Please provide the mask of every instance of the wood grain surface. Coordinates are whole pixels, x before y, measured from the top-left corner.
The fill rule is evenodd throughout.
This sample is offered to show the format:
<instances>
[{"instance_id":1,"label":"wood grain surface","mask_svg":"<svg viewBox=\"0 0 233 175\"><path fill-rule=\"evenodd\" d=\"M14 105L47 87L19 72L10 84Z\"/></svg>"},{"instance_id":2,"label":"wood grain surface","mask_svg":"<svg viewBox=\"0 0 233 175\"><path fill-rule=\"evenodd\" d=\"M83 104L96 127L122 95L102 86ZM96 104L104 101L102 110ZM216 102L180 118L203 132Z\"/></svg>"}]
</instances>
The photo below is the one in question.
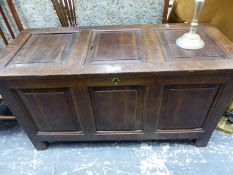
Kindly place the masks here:
<instances>
[{"instance_id":1,"label":"wood grain surface","mask_svg":"<svg viewBox=\"0 0 233 175\"><path fill-rule=\"evenodd\" d=\"M37 149L47 149L47 143L61 141L96 141L119 140L145 140L168 139L193 139L196 146L206 146L220 118L233 94L233 44L213 26L207 25L200 26L198 31L206 44L205 49L194 51L186 50L179 48L175 45L175 40L187 30L187 25L181 24L171 25L160 25L114 26L44 29L38 29L26 30L18 37L4 50L0 54L0 91L15 116Z\"/></svg>"}]
</instances>

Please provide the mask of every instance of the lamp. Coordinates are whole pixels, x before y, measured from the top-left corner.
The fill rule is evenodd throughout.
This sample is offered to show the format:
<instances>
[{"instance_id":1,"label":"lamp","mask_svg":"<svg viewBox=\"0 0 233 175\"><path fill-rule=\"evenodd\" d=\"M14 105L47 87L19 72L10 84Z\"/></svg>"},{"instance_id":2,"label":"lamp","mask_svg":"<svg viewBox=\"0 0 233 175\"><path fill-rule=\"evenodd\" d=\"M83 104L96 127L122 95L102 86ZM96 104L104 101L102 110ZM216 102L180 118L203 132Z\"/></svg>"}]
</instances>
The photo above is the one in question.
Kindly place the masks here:
<instances>
[{"instance_id":1,"label":"lamp","mask_svg":"<svg viewBox=\"0 0 233 175\"><path fill-rule=\"evenodd\" d=\"M195 0L195 5L194 16L191 24L190 31L182 36L176 40L176 45L177 45L182 48L185 49L193 50L202 49L205 45L204 41L201 38L196 32L196 31L198 24L198 18L200 14L200 12L203 6L205 0Z\"/></svg>"}]
</instances>

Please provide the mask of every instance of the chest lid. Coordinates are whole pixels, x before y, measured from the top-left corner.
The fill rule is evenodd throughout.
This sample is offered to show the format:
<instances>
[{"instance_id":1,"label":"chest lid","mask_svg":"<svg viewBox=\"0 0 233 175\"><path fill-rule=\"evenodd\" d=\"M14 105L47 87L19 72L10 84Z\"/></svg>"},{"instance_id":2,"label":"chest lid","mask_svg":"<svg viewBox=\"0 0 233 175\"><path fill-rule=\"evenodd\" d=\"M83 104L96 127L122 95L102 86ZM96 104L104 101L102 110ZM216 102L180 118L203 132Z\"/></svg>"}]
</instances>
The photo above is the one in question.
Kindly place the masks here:
<instances>
[{"instance_id":1,"label":"chest lid","mask_svg":"<svg viewBox=\"0 0 233 175\"><path fill-rule=\"evenodd\" d=\"M126 26L110 26L96 27L74 28L35 29L24 31L0 54L0 72L4 72L6 75L14 69L14 74L22 75L26 72L29 76L32 73L31 68L33 68L33 74L39 75L44 74L79 74L86 73L84 74L106 73L106 66L118 66L120 69L113 69L114 73L133 72L150 72L173 71L193 71L204 70L233 69L233 48L232 43L215 28L211 26L200 26L198 32L204 41L206 46L202 49L193 51L180 48L175 44L176 39L188 31L188 25L148 25ZM112 73L108 67L107 73Z\"/></svg>"}]
</instances>

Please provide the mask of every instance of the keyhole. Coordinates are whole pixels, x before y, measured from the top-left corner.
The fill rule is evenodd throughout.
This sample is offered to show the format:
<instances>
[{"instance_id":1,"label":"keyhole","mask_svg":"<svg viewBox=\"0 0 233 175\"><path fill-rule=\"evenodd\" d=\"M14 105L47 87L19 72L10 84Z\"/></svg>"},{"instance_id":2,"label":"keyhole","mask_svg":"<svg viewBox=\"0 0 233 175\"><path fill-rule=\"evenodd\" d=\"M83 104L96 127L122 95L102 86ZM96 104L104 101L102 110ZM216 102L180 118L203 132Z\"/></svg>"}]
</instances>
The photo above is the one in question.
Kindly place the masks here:
<instances>
[{"instance_id":1,"label":"keyhole","mask_svg":"<svg viewBox=\"0 0 233 175\"><path fill-rule=\"evenodd\" d=\"M120 81L119 78L114 78L113 77L112 82L116 87L118 85Z\"/></svg>"}]
</instances>

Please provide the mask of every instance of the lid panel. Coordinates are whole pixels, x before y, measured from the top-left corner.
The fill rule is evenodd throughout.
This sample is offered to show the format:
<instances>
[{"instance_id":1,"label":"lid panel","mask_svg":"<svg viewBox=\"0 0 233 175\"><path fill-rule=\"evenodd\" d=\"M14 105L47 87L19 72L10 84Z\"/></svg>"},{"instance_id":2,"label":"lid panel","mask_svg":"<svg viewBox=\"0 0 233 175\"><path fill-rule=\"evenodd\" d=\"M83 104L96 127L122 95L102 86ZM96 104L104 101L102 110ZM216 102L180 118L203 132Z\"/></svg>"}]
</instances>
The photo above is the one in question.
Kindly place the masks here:
<instances>
[{"instance_id":1,"label":"lid panel","mask_svg":"<svg viewBox=\"0 0 233 175\"><path fill-rule=\"evenodd\" d=\"M70 44L74 34L70 33L68 34L33 34L17 53L15 55L8 63L7 66L14 67L21 67L36 64L62 64L64 60L64 58L66 54L68 45Z\"/></svg>"},{"instance_id":2,"label":"lid panel","mask_svg":"<svg viewBox=\"0 0 233 175\"><path fill-rule=\"evenodd\" d=\"M176 45L176 40L185 33L188 32L186 29L166 30L158 30L158 34L161 42L162 44L163 50L167 58L167 61L182 61L189 60L187 61L196 60L221 60L228 59L224 53L219 47L213 39L201 28L198 31L198 33L204 41L206 46L202 49L198 50L189 50L181 48Z\"/></svg>"},{"instance_id":3,"label":"lid panel","mask_svg":"<svg viewBox=\"0 0 233 175\"><path fill-rule=\"evenodd\" d=\"M93 33L92 40L90 45L86 62L86 64L106 64L127 63L137 63L144 62L144 49L142 44L141 33L138 29L134 31L93 31Z\"/></svg>"}]
</instances>

